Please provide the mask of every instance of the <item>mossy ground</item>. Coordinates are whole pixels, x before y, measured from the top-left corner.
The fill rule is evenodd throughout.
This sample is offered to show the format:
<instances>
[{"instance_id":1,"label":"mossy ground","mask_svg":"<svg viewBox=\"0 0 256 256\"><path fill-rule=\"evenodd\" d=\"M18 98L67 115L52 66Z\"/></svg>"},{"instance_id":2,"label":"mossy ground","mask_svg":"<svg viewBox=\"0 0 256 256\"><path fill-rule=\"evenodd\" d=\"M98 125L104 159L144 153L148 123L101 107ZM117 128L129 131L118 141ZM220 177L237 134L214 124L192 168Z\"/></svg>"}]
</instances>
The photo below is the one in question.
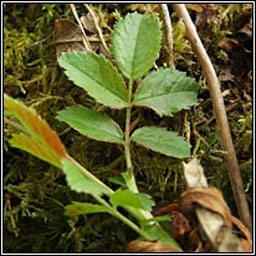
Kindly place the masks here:
<instances>
[{"instance_id":1,"label":"mossy ground","mask_svg":"<svg viewBox=\"0 0 256 256\"><path fill-rule=\"evenodd\" d=\"M68 4L4 4L4 66L5 92L33 107L57 132L71 155L103 181L110 184L107 178L124 171L125 163L122 149L117 146L88 139L55 119L56 113L67 105L81 104L94 108L101 107L81 89L75 86L67 79L57 64L52 44L54 29L54 13L58 13L64 18L75 20ZM4 252L124 252L127 241L137 237L124 224L108 215L100 214L70 218L63 215L64 207L72 201L93 201L90 197L74 193L67 187L63 173L59 170L22 151L9 147L8 140L12 131L9 127L5 129L4 158L4 210ZM201 38L213 62L222 85L222 92L226 91L225 102L230 109L228 115L231 130L249 202L252 201L252 72L250 50L251 38L240 37L239 30L250 21L252 6L247 4L218 4L207 7L203 13L190 9L191 16L198 25ZM184 26L178 19L175 13L171 13L173 22L175 63L177 69L185 71L200 83L199 104L188 111L183 111L171 118L159 118L153 111L144 109L133 110L132 117L133 121L140 115L140 125L159 125L184 135L184 124L190 124L190 139L193 155L199 156L209 183L221 189L233 213L236 214L236 210L215 120L210 120L214 116L209 93L200 65L185 38ZM180 193L185 189L181 161L152 152L132 144L132 157L139 189L151 195L157 203L163 201L174 203L178 201ZM113 23L108 23L108 19L117 19L130 11L147 12L157 12L157 5L129 4L94 4L95 10L101 13L103 33L109 33ZM219 42L226 37L237 40L238 45L246 49L239 52L240 56L224 47L219 47ZM108 110L108 114L123 127L125 115L124 111ZM160 59L155 63L159 66L164 65L166 57L163 49ZM77 4L78 13L84 11L82 5Z\"/></svg>"}]
</instances>

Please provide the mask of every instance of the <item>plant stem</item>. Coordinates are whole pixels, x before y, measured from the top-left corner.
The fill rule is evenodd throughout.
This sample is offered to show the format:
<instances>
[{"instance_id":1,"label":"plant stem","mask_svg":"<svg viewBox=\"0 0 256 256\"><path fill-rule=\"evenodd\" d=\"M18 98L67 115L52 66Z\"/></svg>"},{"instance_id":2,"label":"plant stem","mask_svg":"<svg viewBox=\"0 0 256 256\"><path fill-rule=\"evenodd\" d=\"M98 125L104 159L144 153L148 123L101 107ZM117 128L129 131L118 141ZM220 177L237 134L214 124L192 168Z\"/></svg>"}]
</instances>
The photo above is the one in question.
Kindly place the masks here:
<instances>
[{"instance_id":1,"label":"plant stem","mask_svg":"<svg viewBox=\"0 0 256 256\"><path fill-rule=\"evenodd\" d=\"M99 26L99 21L98 21L96 16L95 16L94 12L90 7L88 4L84 4L84 5L87 9L91 15L92 18L94 22L95 27L97 31L101 42L108 55L110 56L110 51L107 45L103 36L102 31Z\"/></svg>"},{"instance_id":2,"label":"plant stem","mask_svg":"<svg viewBox=\"0 0 256 256\"><path fill-rule=\"evenodd\" d=\"M86 34L82 24L79 17L77 12L76 9L75 4L70 4L71 9L74 16L79 25L80 28L83 34L83 43L85 47L86 50L88 51L92 51L92 49L89 41Z\"/></svg>"},{"instance_id":3,"label":"plant stem","mask_svg":"<svg viewBox=\"0 0 256 256\"><path fill-rule=\"evenodd\" d=\"M174 62L173 49L173 41L172 30L172 26L171 21L167 4L159 4L160 10L160 15L161 15L164 22L165 35L166 39L166 45L169 56L168 59L168 66L174 68L175 68Z\"/></svg>"},{"instance_id":4,"label":"plant stem","mask_svg":"<svg viewBox=\"0 0 256 256\"><path fill-rule=\"evenodd\" d=\"M103 199L100 197L96 195L92 195L98 202L107 207L108 207L110 213L114 216L118 218L140 235L147 240L152 240L152 236L146 231L145 231L138 226L123 215L110 205ZM110 197L114 192L114 191L87 170L82 166L74 159L71 156L67 155L66 158L72 162L87 178L93 181L102 186L108 190L108 194L106 194ZM135 217L138 221L146 219L149 219L153 217L151 213L150 212L139 209L133 208L135 207L124 206L124 209ZM172 246L179 247L177 243L170 237L170 241L166 242L171 244ZM156 224L159 229L159 232L164 232L157 222ZM134 184L137 190L137 186L133 177ZM129 184L131 183L129 180Z\"/></svg>"},{"instance_id":5,"label":"plant stem","mask_svg":"<svg viewBox=\"0 0 256 256\"><path fill-rule=\"evenodd\" d=\"M67 159L69 159L84 175L89 179L93 181L107 189L109 191L108 196L111 196L114 192L113 190L100 180L92 174L75 160L71 156L67 155ZM128 212L132 214L137 220L152 218L153 217L150 212L146 212L132 207L126 206L128 207L124 207L127 211Z\"/></svg>"},{"instance_id":6,"label":"plant stem","mask_svg":"<svg viewBox=\"0 0 256 256\"><path fill-rule=\"evenodd\" d=\"M147 240L149 241L153 239L152 238L148 233L143 230L133 222L119 212L105 201L105 200L98 196L94 195L93 197L101 204L105 206L109 209L109 213L118 218L119 219L133 230L143 237Z\"/></svg>"},{"instance_id":7,"label":"plant stem","mask_svg":"<svg viewBox=\"0 0 256 256\"><path fill-rule=\"evenodd\" d=\"M130 131L131 113L132 105L131 107L132 90L132 86L133 82L130 78L128 85L128 106L126 109L126 115L125 134L125 145L124 143L125 151L125 155L127 171L129 176L129 184L126 185L133 191L133 192L138 193L138 189L135 180L131 158L130 149Z\"/></svg>"},{"instance_id":8,"label":"plant stem","mask_svg":"<svg viewBox=\"0 0 256 256\"><path fill-rule=\"evenodd\" d=\"M126 114L125 135L125 145L124 143L125 151L125 155L126 163L128 178L125 178L125 181L128 188L135 193L139 193L139 191L136 184L131 158L130 149L130 128L131 116L132 102L131 104L132 98L132 88L133 82L130 78L128 85L128 106L126 110ZM145 219L149 219L153 217L151 213L147 211L139 210L140 209L133 211L135 210L131 207L127 207L126 209L138 219L145 218Z\"/></svg>"}]
</instances>

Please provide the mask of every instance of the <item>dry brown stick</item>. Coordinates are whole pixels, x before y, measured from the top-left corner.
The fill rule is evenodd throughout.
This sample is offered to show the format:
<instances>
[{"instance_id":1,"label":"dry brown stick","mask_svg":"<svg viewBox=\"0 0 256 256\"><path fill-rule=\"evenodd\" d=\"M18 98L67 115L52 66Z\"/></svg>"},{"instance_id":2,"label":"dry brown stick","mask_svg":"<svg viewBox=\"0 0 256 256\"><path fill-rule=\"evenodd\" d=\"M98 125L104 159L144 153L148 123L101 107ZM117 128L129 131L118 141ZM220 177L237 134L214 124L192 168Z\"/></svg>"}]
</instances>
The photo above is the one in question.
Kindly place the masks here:
<instances>
[{"instance_id":1,"label":"dry brown stick","mask_svg":"<svg viewBox=\"0 0 256 256\"><path fill-rule=\"evenodd\" d=\"M101 30L98 24L98 22L93 10L92 10L88 4L84 4L85 8L86 7L90 14L93 20L98 33L100 39L104 48L109 56L110 56L110 51L106 43Z\"/></svg>"},{"instance_id":2,"label":"dry brown stick","mask_svg":"<svg viewBox=\"0 0 256 256\"><path fill-rule=\"evenodd\" d=\"M81 22L77 13L76 8L74 4L70 4L71 9L74 16L77 21L82 32L84 37L83 39L83 43L85 47L85 48L87 51L91 51L92 49L88 39L85 32L83 28L83 26Z\"/></svg>"},{"instance_id":3,"label":"dry brown stick","mask_svg":"<svg viewBox=\"0 0 256 256\"><path fill-rule=\"evenodd\" d=\"M167 4L160 4L160 15L161 15L164 22L164 26L166 38L167 47L169 55L168 60L169 63L167 64L171 67L174 67L173 47L173 41L172 30L172 26L170 17Z\"/></svg>"},{"instance_id":4,"label":"dry brown stick","mask_svg":"<svg viewBox=\"0 0 256 256\"><path fill-rule=\"evenodd\" d=\"M202 66L203 70L209 86L210 94L213 104L213 106L219 130L223 150L227 152L225 155L226 160L228 165L228 169L232 187L232 188L240 218L251 231L251 218L248 205L245 194L243 186L243 182L241 176L237 159L233 143L231 136L228 122L223 99L221 92L220 85L213 66L199 37L195 27L186 8L184 4L172 4L173 8L177 13L180 18L182 18L186 28L186 34L189 41Z\"/></svg>"}]
</instances>

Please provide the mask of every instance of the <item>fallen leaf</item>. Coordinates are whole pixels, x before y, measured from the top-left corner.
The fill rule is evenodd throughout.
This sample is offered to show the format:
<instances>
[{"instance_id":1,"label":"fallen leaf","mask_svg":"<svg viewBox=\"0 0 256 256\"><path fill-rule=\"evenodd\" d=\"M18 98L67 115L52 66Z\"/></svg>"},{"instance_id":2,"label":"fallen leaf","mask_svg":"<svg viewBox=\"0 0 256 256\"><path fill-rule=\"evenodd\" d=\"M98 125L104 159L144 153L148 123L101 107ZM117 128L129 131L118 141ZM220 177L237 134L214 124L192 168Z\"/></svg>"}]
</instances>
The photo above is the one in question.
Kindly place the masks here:
<instances>
[{"instance_id":1,"label":"fallen leaf","mask_svg":"<svg viewBox=\"0 0 256 256\"><path fill-rule=\"evenodd\" d=\"M181 249L157 242L153 242L143 241L134 240L129 243L127 249L128 252L182 252L182 250Z\"/></svg>"},{"instance_id":2,"label":"fallen leaf","mask_svg":"<svg viewBox=\"0 0 256 256\"><path fill-rule=\"evenodd\" d=\"M203 8L201 4L185 4L185 5L188 10L192 10L200 13L201 12L203 11Z\"/></svg>"},{"instance_id":3,"label":"fallen leaf","mask_svg":"<svg viewBox=\"0 0 256 256\"><path fill-rule=\"evenodd\" d=\"M195 203L209 210L219 214L223 218L224 222L227 227L232 227L231 214L229 209L224 199L223 198L222 194L217 188L213 187L198 187L194 188L191 188L182 193L180 201L180 206L183 212L187 213L195 211L194 210Z\"/></svg>"},{"instance_id":4,"label":"fallen leaf","mask_svg":"<svg viewBox=\"0 0 256 256\"><path fill-rule=\"evenodd\" d=\"M231 219L234 226L242 233L245 238L246 239L240 239L241 244L245 251L251 252L252 250L252 243L250 231L248 229L239 219L234 216L231 216Z\"/></svg>"},{"instance_id":5,"label":"fallen leaf","mask_svg":"<svg viewBox=\"0 0 256 256\"><path fill-rule=\"evenodd\" d=\"M240 243L242 247L245 252L253 252L252 249L252 245L249 241L248 243L248 240L244 239L240 239Z\"/></svg>"},{"instance_id":6,"label":"fallen leaf","mask_svg":"<svg viewBox=\"0 0 256 256\"><path fill-rule=\"evenodd\" d=\"M74 22L70 20L66 19L64 19L56 18L54 24L54 40L53 44L55 44L56 49L56 53L57 59L61 54L62 52L81 51L86 51L86 49L83 43L82 39L83 35L81 30L79 26Z\"/></svg>"},{"instance_id":7,"label":"fallen leaf","mask_svg":"<svg viewBox=\"0 0 256 256\"><path fill-rule=\"evenodd\" d=\"M97 30L93 19L90 13L89 12L85 15L81 16L81 18L80 19L82 24L85 29L91 33L97 33ZM100 18L98 14L99 13L94 12L95 18L96 16L97 23L99 22Z\"/></svg>"},{"instance_id":8,"label":"fallen leaf","mask_svg":"<svg viewBox=\"0 0 256 256\"><path fill-rule=\"evenodd\" d=\"M172 237L177 241L179 241L184 240L185 236L191 231L191 227L190 226L189 221L181 212L177 211L172 211L170 215L171 215L171 225L170 225Z\"/></svg>"}]
</instances>

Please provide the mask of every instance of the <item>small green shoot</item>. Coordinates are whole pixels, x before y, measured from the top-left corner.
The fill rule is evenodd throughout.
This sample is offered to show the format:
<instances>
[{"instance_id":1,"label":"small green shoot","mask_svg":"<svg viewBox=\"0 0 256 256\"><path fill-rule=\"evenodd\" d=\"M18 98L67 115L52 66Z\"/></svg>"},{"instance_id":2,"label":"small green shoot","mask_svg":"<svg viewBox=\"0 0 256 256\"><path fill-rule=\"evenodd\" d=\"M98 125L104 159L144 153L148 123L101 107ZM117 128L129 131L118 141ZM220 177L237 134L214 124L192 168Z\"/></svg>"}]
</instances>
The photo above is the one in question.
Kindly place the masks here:
<instances>
[{"instance_id":1,"label":"small green shoot","mask_svg":"<svg viewBox=\"0 0 256 256\"><path fill-rule=\"evenodd\" d=\"M115 109L126 109L125 131L123 131L117 123L105 114L82 106L68 107L58 113L57 119L66 123L82 134L96 140L118 144L124 147L127 171L119 178L110 178L111 182L120 185L120 188L114 191L69 156L55 132L51 130L47 123L39 118L32 109L5 95L5 106L7 111L20 121L24 130L18 134L14 134L11 140L11 144L28 152L62 169L66 176L66 180L71 189L79 193L89 193L99 204L75 202L65 207L65 214L69 216L75 216L83 214L108 213L118 218L139 234L142 239L149 240L157 240L175 247L180 247L159 225L158 221L168 221L169 217L153 217L150 212L155 204L150 195L139 193L135 179L131 158L130 143L134 142L149 149L165 155L182 159L190 156L190 145L180 136L176 133L159 127L142 127L137 129L130 135L131 112L133 107L144 107L153 109L160 116L171 116L182 109L186 109L197 103L197 83L182 72L176 70L159 68L155 71L149 71L154 67L154 63L159 56L162 35L160 22L157 17L148 14L142 15L135 12L119 20L114 28L111 39L111 52L115 65L103 56L90 52L75 52L63 53L58 60L60 66L65 70L65 74L78 86L82 88L99 103ZM119 211L120 206L136 218L137 223L132 221ZM135 82L139 85L133 94Z\"/></svg>"}]
</instances>

